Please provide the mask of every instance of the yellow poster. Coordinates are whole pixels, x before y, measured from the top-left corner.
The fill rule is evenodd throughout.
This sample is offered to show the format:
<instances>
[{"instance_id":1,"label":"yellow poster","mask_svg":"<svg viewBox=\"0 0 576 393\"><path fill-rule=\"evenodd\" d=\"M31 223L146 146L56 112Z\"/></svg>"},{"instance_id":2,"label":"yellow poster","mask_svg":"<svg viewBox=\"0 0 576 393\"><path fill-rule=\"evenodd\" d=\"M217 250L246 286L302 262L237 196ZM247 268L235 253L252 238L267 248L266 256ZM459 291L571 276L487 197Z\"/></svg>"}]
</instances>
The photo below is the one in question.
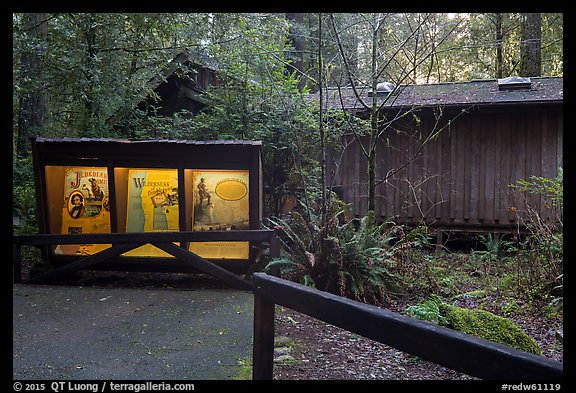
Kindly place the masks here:
<instances>
[{"instance_id":1,"label":"yellow poster","mask_svg":"<svg viewBox=\"0 0 576 393\"><path fill-rule=\"evenodd\" d=\"M192 175L193 179L193 200L192 231L221 231L249 229L249 172L234 170L195 170ZM205 258L212 259L249 259L249 242L191 242L189 250Z\"/></svg>"},{"instance_id":2,"label":"yellow poster","mask_svg":"<svg viewBox=\"0 0 576 393\"><path fill-rule=\"evenodd\" d=\"M126 223L126 232L166 232L179 231L178 177L178 171L174 169L128 169L128 199ZM172 257L171 255L151 245L147 244L122 255L128 256L153 256Z\"/></svg>"},{"instance_id":3,"label":"yellow poster","mask_svg":"<svg viewBox=\"0 0 576 393\"><path fill-rule=\"evenodd\" d=\"M110 211L108 187L108 175L106 167L65 167L64 182L64 194L62 212L62 224L61 233L66 234L101 233L110 233ZM55 250L55 254L64 255L90 255L110 247L110 244L85 244L81 245L58 245Z\"/></svg>"}]
</instances>

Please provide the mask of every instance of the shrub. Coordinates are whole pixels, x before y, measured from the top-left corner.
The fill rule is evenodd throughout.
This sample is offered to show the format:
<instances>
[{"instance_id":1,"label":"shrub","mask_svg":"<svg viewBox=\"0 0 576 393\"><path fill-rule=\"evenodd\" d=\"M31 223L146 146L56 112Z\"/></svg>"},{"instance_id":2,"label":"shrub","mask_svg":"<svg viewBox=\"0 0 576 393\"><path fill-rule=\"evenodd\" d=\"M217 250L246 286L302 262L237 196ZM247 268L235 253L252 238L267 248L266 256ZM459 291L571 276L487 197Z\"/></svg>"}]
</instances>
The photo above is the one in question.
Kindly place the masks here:
<instances>
[{"instance_id":1,"label":"shrub","mask_svg":"<svg viewBox=\"0 0 576 393\"><path fill-rule=\"evenodd\" d=\"M518 221L524 224L530 234L523 243L521 252L518 259L518 272L525 277L524 281L533 292L535 288L544 295L562 296L563 283L562 279L563 275L563 171L560 166L556 178L548 178L533 176L526 180L519 180L510 187L521 196L525 196L524 201L525 208L521 210L513 209L517 214ZM535 195L541 197L541 207L533 206L528 195Z\"/></svg>"},{"instance_id":2,"label":"shrub","mask_svg":"<svg viewBox=\"0 0 576 393\"><path fill-rule=\"evenodd\" d=\"M325 223L320 219L320 205L315 205L303 212L292 211L286 219L272 218L268 220L278 231L282 246L282 257L272 260L265 269L279 268L282 276L287 279L308 285L343 296L370 303L378 303L391 293L402 292L402 279L390 270L395 248L389 244L385 224L376 224L373 211L361 219L359 229L355 229L354 222L344 220L343 216L346 206L334 194L329 199Z\"/></svg>"}]
</instances>

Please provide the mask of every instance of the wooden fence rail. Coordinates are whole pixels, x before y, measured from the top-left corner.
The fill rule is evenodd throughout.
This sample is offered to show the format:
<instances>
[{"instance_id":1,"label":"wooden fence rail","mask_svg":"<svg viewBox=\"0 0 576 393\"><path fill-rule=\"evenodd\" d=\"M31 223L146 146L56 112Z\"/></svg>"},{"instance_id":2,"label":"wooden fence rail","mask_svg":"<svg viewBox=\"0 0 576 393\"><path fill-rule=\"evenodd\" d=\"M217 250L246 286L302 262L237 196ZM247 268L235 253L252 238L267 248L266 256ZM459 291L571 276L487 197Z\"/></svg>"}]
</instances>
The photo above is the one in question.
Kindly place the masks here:
<instances>
[{"instance_id":1,"label":"wooden fence rail","mask_svg":"<svg viewBox=\"0 0 576 393\"><path fill-rule=\"evenodd\" d=\"M273 376L274 326L274 306L278 304L321 320L328 323L446 367L481 379L540 380L561 379L563 372L563 364L555 360L525 352L500 344L449 329L387 310L348 299L262 273L254 273L252 279L252 290L255 296L254 315L253 380L271 380Z\"/></svg>"},{"instance_id":2,"label":"wooden fence rail","mask_svg":"<svg viewBox=\"0 0 576 393\"><path fill-rule=\"evenodd\" d=\"M97 253L82 258L28 280L28 283L50 280L82 269L86 269L144 244L150 243L165 251L179 260L221 280L234 288L245 290L251 290L250 282L207 260L185 249L173 244L173 242L212 241L237 241L270 242L270 256L277 256L279 249L279 243L274 231L266 229L257 229L255 230L193 232L195 231L141 233L73 234L51 234L13 235L13 273L15 282L21 282L22 278L21 267L21 247L25 245L38 246L62 244L112 244L111 247Z\"/></svg>"}]
</instances>

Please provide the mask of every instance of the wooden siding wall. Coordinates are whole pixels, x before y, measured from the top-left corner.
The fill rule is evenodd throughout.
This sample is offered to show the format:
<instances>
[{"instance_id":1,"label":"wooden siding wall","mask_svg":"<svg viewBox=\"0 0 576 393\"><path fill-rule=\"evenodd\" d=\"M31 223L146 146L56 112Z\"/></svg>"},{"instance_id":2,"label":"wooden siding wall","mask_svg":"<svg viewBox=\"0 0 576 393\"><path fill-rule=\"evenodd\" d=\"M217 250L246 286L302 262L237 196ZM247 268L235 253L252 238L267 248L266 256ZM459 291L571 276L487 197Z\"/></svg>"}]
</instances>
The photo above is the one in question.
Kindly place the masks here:
<instances>
[{"instance_id":1,"label":"wooden siding wall","mask_svg":"<svg viewBox=\"0 0 576 393\"><path fill-rule=\"evenodd\" d=\"M377 187L376 214L381 220L392 219L399 223L415 224L423 220L428 225L464 230L509 228L517 225L517 217L510 208L525 209L524 197L544 215L549 215L540 198L529 194L512 195L509 185L520 179L527 179L531 176L553 177L557 176L557 168L563 165L563 126L561 109L551 111L533 110L483 111L478 109L456 119L439 134L438 138L424 145L420 142L435 128L436 119L432 116L420 115L421 123L405 123L386 132L384 141L378 145L377 179L386 179ZM361 217L367 212L367 162L354 138L350 136L342 140L342 153L332 153L330 159L333 164L331 181L346 202L351 204L351 216ZM446 113L438 127L443 127L452 115Z\"/></svg>"}]
</instances>

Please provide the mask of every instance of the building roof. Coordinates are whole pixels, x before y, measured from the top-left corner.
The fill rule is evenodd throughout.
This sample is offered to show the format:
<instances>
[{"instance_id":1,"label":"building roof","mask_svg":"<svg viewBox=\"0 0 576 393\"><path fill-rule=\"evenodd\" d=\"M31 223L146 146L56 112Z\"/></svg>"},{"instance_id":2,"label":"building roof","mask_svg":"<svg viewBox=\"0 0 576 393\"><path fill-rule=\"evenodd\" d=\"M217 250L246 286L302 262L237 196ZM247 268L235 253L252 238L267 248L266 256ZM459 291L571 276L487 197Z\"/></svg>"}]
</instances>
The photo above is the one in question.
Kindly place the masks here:
<instances>
[{"instance_id":1,"label":"building roof","mask_svg":"<svg viewBox=\"0 0 576 393\"><path fill-rule=\"evenodd\" d=\"M431 84L401 85L397 88L397 93L390 96L384 94L378 97L378 103L380 104L387 99L384 108L396 109L419 107L451 106L490 105L552 103L563 103L563 77L532 77L530 89L522 89L500 90L498 79L489 79ZM329 88L327 94L329 108L341 108L341 101L344 105L344 109L362 111L366 109L355 96L351 87L346 88ZM371 104L371 91L367 88L358 91L364 103ZM339 90L342 94L340 98Z\"/></svg>"},{"instance_id":2,"label":"building roof","mask_svg":"<svg viewBox=\"0 0 576 393\"><path fill-rule=\"evenodd\" d=\"M261 146L263 142L254 140L208 140L204 141L194 140L159 139L133 140L128 139L106 138L69 137L68 137L38 137L33 140L37 143L60 143L64 142L81 143L111 143L144 144L168 144L191 145L244 145Z\"/></svg>"}]
</instances>

